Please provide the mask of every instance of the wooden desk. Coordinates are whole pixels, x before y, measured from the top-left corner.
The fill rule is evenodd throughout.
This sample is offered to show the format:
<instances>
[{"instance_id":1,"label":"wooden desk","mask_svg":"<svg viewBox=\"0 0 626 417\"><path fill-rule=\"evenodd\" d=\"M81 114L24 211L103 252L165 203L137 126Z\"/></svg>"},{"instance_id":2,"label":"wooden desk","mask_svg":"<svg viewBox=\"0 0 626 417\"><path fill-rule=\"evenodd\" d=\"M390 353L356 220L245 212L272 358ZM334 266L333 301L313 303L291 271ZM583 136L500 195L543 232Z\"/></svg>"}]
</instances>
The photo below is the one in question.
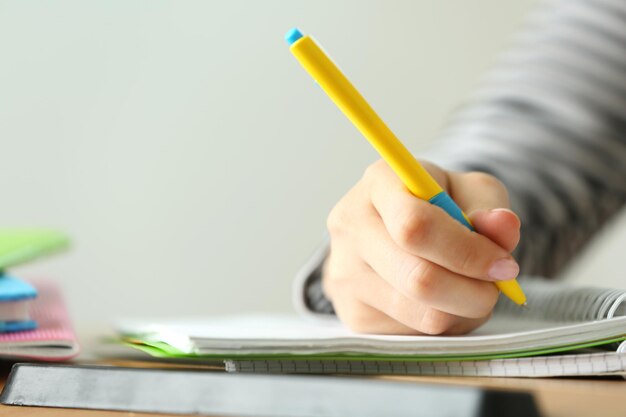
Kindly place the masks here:
<instances>
[{"instance_id":1,"label":"wooden desk","mask_svg":"<svg viewBox=\"0 0 626 417\"><path fill-rule=\"evenodd\" d=\"M451 377L431 377L389 376L380 378L414 384L434 384L472 386L502 390L526 391L534 394L538 405L543 415L547 417L575 417L582 416L622 417L626 416L626 406L623 402L626 398L626 381L617 379L542 379ZM25 407L7 406L0 405L0 417L8 416L49 417L73 417L77 416L100 417L149 416L172 416L163 414L144 414L128 412L77 410L54 408ZM3 376L0 380L0 386L3 386L7 375L6 365L3 371Z\"/></svg>"},{"instance_id":2,"label":"wooden desk","mask_svg":"<svg viewBox=\"0 0 626 417\"><path fill-rule=\"evenodd\" d=\"M390 376L383 378L411 382L442 384L449 384L465 386L473 386L498 390L505 390L524 391L532 393L542 414L547 417L581 417L585 416L596 417L626 417L626 380L621 379L570 379L506 378L452 377L401 377Z\"/></svg>"}]
</instances>

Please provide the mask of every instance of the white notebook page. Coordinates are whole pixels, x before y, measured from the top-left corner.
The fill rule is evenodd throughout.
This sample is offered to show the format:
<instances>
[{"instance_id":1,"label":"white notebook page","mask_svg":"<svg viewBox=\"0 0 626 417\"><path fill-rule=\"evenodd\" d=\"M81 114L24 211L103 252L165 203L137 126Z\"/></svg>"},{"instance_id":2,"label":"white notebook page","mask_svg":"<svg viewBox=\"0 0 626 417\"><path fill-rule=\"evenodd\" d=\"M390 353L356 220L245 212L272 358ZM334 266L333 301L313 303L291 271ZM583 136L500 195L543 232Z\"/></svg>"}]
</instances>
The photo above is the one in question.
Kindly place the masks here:
<instances>
[{"instance_id":1,"label":"white notebook page","mask_svg":"<svg viewBox=\"0 0 626 417\"><path fill-rule=\"evenodd\" d=\"M554 323L541 321L493 319L485 326L470 334L461 336L413 336L365 335L352 333L339 322L310 322L294 316L256 314L232 317L162 322L155 324L127 323L121 333L149 335L185 352L202 354L219 353L292 353L309 354L331 352L360 352L374 354L486 354L551 347L609 338L626 334L626 317L592 322L558 325Z\"/></svg>"}]
</instances>

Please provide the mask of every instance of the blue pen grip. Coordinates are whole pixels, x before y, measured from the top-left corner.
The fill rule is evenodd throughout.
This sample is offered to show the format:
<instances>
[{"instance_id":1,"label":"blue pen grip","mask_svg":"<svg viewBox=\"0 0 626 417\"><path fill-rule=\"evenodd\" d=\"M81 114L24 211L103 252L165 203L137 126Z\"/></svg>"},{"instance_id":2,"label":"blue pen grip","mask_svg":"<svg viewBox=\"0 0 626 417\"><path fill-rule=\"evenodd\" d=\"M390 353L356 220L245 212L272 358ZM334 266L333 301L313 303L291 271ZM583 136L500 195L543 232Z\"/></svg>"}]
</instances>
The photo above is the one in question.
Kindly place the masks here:
<instances>
[{"instance_id":1,"label":"blue pen grip","mask_svg":"<svg viewBox=\"0 0 626 417\"><path fill-rule=\"evenodd\" d=\"M441 192L430 199L429 202L441 208L458 221L465 226L471 230L474 231L473 227L468 221L462 211L459 207L449 195L445 192Z\"/></svg>"}]
</instances>

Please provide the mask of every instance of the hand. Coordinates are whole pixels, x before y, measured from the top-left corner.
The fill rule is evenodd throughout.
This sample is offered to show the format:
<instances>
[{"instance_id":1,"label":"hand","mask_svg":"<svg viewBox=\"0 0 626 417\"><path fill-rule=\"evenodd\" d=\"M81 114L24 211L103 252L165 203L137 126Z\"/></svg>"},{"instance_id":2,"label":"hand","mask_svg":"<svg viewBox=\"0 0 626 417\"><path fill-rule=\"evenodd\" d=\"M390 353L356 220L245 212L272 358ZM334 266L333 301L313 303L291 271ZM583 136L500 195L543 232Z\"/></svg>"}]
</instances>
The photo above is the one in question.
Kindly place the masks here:
<instances>
[{"instance_id":1,"label":"hand","mask_svg":"<svg viewBox=\"0 0 626 417\"><path fill-rule=\"evenodd\" d=\"M326 296L332 301L338 317L355 332L387 334L460 334L468 332L487 321L500 293L493 282L514 279L520 270L510 254L519 242L520 220L510 209L507 191L499 181L489 174L447 172L432 164L424 162L424 167L468 215L478 233L472 232L438 207L413 196L384 161L380 160L368 167L363 177L338 203L330 213L327 223L331 239L330 252L324 266L322 283Z\"/></svg>"}]
</instances>

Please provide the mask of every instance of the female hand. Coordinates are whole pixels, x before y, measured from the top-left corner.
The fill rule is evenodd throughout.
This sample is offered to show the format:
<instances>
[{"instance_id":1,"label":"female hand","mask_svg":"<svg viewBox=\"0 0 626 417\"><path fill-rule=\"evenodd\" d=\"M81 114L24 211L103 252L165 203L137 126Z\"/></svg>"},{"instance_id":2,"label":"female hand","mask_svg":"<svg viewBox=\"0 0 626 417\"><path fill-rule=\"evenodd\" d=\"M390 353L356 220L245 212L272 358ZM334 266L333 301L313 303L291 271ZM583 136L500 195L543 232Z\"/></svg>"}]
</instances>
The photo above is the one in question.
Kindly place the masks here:
<instances>
[{"instance_id":1,"label":"female hand","mask_svg":"<svg viewBox=\"0 0 626 417\"><path fill-rule=\"evenodd\" d=\"M387 334L460 334L468 332L484 323L490 316L499 294L493 281L514 279L520 270L510 254L519 242L520 220L510 209L506 189L498 180L488 174L447 172L432 164L424 162L424 166L467 214L478 233L472 232L451 217L440 208L413 196L384 161L380 160L368 167L363 177L338 203L331 212L327 222L331 240L330 253L324 266L322 282L325 294L332 302L339 318L355 332Z\"/></svg>"}]
</instances>

